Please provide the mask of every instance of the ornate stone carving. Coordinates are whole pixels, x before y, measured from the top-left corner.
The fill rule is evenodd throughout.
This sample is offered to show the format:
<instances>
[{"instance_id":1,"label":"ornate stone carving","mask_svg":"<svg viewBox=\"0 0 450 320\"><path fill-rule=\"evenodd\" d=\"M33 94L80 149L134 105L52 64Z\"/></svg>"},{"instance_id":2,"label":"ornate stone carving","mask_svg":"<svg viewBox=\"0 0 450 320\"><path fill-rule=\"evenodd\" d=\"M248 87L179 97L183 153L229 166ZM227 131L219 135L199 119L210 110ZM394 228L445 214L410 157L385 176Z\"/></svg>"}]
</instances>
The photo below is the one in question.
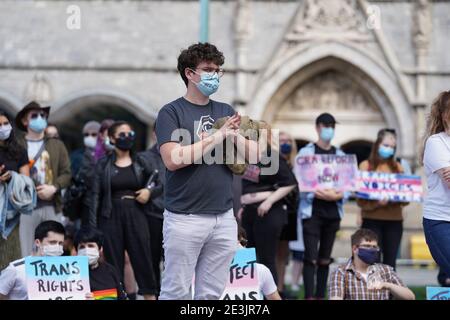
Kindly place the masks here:
<instances>
[{"instance_id":1,"label":"ornate stone carving","mask_svg":"<svg viewBox=\"0 0 450 320\"><path fill-rule=\"evenodd\" d=\"M415 7L414 19L413 24L413 40L416 48L421 49L425 49L429 46L430 37L432 26L432 22L431 5L429 0L417 0Z\"/></svg>"},{"instance_id":2,"label":"ornate stone carving","mask_svg":"<svg viewBox=\"0 0 450 320\"><path fill-rule=\"evenodd\" d=\"M356 0L305 0L305 4L299 11L296 18L294 27L290 34L286 37L292 41L305 39L316 39L334 37L347 38L353 40L369 40L370 36L367 32L363 16L359 13Z\"/></svg>"},{"instance_id":3,"label":"ornate stone carving","mask_svg":"<svg viewBox=\"0 0 450 320\"><path fill-rule=\"evenodd\" d=\"M249 36L250 32L250 6L248 0L238 0L236 6L236 10L234 23L235 35L235 39L237 42L246 40Z\"/></svg>"},{"instance_id":4,"label":"ornate stone carving","mask_svg":"<svg viewBox=\"0 0 450 320\"><path fill-rule=\"evenodd\" d=\"M355 82L343 74L336 71L327 71L316 76L306 82L296 89L290 100L290 105L293 110L310 110L343 111L349 110L354 111L377 111L377 108L373 105Z\"/></svg>"},{"instance_id":5,"label":"ornate stone carving","mask_svg":"<svg viewBox=\"0 0 450 320\"><path fill-rule=\"evenodd\" d=\"M41 103L47 103L51 101L53 97L52 94L52 89L49 81L45 75L41 73L37 73L27 87L25 93L25 98L28 102L33 100Z\"/></svg>"}]
</instances>

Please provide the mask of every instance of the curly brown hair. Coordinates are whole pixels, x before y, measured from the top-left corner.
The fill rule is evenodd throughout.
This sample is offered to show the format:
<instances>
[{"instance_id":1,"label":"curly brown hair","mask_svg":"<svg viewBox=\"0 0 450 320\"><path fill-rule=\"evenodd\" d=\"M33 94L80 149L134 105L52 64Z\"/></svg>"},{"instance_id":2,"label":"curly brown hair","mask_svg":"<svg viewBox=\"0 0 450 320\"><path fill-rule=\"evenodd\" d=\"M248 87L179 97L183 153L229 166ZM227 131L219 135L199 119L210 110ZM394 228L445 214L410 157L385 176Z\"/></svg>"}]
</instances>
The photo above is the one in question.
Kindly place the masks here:
<instances>
[{"instance_id":1,"label":"curly brown hair","mask_svg":"<svg viewBox=\"0 0 450 320\"><path fill-rule=\"evenodd\" d=\"M178 58L178 63L177 68L187 88L188 85L188 80L185 74L185 69L188 68L195 70L201 62L211 62L219 66L223 65L225 59L223 53L217 49L215 45L208 43L198 43L190 46L182 51Z\"/></svg>"},{"instance_id":2,"label":"curly brown hair","mask_svg":"<svg viewBox=\"0 0 450 320\"><path fill-rule=\"evenodd\" d=\"M445 121L450 118L450 90L440 93L431 106L430 112L427 118L427 122L421 152L421 158L423 163L423 158L425 146L427 139L432 135L442 132L447 131L449 124Z\"/></svg>"}]
</instances>

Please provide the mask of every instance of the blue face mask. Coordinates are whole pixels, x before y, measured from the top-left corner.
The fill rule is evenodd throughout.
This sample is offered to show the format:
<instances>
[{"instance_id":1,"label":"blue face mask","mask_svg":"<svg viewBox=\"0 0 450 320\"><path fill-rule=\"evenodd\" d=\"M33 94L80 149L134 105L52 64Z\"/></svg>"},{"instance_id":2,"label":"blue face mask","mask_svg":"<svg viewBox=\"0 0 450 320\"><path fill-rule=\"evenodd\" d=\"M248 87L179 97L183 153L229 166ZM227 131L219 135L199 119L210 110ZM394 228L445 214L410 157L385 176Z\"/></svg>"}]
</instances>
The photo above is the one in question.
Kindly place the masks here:
<instances>
[{"instance_id":1,"label":"blue face mask","mask_svg":"<svg viewBox=\"0 0 450 320\"><path fill-rule=\"evenodd\" d=\"M47 125L47 121L46 119L41 117L41 116L36 117L38 118L32 119L29 123L29 128L33 131L37 133L41 133L42 132L46 129Z\"/></svg>"},{"instance_id":2,"label":"blue face mask","mask_svg":"<svg viewBox=\"0 0 450 320\"><path fill-rule=\"evenodd\" d=\"M282 145L281 143L280 150L282 154L289 155L291 153L292 149L292 145L288 143L283 143Z\"/></svg>"},{"instance_id":3,"label":"blue face mask","mask_svg":"<svg viewBox=\"0 0 450 320\"><path fill-rule=\"evenodd\" d=\"M374 248L363 248L359 247L358 250L358 257L365 263L369 265L371 265L377 262L378 262L379 258L379 250L378 250Z\"/></svg>"},{"instance_id":4,"label":"blue face mask","mask_svg":"<svg viewBox=\"0 0 450 320\"><path fill-rule=\"evenodd\" d=\"M388 147L382 146L384 145L380 145L378 151L379 156L384 159L388 159L392 157L393 156L395 152L394 148Z\"/></svg>"},{"instance_id":5,"label":"blue face mask","mask_svg":"<svg viewBox=\"0 0 450 320\"><path fill-rule=\"evenodd\" d=\"M213 73L202 73L200 82L196 83L195 83L200 92L205 96L209 97L209 96L213 94L218 90L219 86L219 75L215 72Z\"/></svg>"},{"instance_id":6,"label":"blue face mask","mask_svg":"<svg viewBox=\"0 0 450 320\"><path fill-rule=\"evenodd\" d=\"M320 137L323 141L327 141L327 142L332 140L334 136L334 128L330 127L325 127L323 128L322 128L320 133Z\"/></svg>"}]
</instances>

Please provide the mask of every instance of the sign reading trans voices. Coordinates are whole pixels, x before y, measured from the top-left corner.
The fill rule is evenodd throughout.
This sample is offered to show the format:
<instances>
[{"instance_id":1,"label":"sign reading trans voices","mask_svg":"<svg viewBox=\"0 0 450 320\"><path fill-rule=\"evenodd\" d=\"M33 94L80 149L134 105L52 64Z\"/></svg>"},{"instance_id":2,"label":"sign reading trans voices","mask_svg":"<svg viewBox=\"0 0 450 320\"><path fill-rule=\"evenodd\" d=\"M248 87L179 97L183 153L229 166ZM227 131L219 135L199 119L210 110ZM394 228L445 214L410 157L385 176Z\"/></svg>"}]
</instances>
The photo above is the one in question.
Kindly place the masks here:
<instances>
[{"instance_id":1,"label":"sign reading trans voices","mask_svg":"<svg viewBox=\"0 0 450 320\"><path fill-rule=\"evenodd\" d=\"M29 300L85 300L86 293L90 292L88 262L88 256L68 256L66 257L29 257L25 258L28 295Z\"/></svg>"},{"instance_id":2,"label":"sign reading trans voices","mask_svg":"<svg viewBox=\"0 0 450 320\"><path fill-rule=\"evenodd\" d=\"M299 184L299 188L301 192L313 192L320 189L335 189L341 191L354 191L356 188L356 183L358 175L357 160L355 155L322 155L303 156L297 157L295 162L294 171L296 177Z\"/></svg>"},{"instance_id":3,"label":"sign reading trans voices","mask_svg":"<svg viewBox=\"0 0 450 320\"><path fill-rule=\"evenodd\" d=\"M377 200L388 199L392 202L422 202L423 198L423 190L420 176L399 174L395 174L361 171L359 175L358 188L356 195L359 198L371 200Z\"/></svg>"}]
</instances>

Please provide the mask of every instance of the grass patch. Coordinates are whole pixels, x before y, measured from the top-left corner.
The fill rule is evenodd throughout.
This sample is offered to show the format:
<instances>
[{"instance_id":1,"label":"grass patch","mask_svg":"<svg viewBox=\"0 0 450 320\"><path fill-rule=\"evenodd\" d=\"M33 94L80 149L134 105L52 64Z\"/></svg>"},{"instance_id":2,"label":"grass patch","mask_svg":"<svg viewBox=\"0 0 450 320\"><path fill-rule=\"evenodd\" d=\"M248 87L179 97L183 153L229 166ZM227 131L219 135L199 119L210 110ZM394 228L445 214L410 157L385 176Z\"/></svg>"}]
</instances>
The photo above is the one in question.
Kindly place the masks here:
<instances>
[{"instance_id":1,"label":"grass patch","mask_svg":"<svg viewBox=\"0 0 450 320\"><path fill-rule=\"evenodd\" d=\"M409 287L414 293L416 297L416 300L426 300L426 287ZM303 300L304 298L304 287L302 284L299 291L293 292L291 290L291 293L295 296L297 300ZM289 285L288 285L285 287L289 290L291 289Z\"/></svg>"}]
</instances>

